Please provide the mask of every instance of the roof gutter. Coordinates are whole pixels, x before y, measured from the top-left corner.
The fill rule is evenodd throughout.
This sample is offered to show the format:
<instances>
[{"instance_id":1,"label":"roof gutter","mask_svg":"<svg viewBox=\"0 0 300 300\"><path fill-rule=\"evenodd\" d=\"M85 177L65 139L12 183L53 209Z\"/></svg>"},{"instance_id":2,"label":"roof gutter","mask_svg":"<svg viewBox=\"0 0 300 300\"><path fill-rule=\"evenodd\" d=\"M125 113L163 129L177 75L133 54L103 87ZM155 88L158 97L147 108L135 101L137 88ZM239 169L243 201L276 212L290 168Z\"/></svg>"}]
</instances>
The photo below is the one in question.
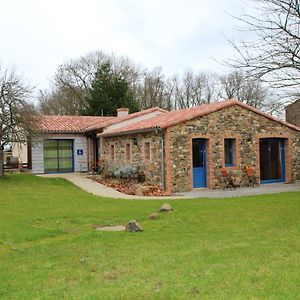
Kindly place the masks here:
<instances>
[{"instance_id":1,"label":"roof gutter","mask_svg":"<svg viewBox=\"0 0 300 300\"><path fill-rule=\"evenodd\" d=\"M55 130L38 130L39 133L44 134L84 134L84 132L82 131L75 130L71 131Z\"/></svg>"}]
</instances>

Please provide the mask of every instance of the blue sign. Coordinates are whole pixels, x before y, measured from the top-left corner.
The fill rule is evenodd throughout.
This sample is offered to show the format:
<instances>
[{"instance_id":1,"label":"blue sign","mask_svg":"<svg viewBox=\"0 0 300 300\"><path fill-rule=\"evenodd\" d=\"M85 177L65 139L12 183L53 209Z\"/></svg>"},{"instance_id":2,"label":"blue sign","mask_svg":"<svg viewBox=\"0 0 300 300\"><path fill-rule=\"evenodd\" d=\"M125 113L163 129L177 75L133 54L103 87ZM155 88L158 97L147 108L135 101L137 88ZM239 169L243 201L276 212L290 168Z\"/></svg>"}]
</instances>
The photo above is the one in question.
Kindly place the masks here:
<instances>
[{"instance_id":1,"label":"blue sign","mask_svg":"<svg viewBox=\"0 0 300 300\"><path fill-rule=\"evenodd\" d=\"M77 155L83 155L83 150L82 149L78 149L77 151Z\"/></svg>"}]
</instances>

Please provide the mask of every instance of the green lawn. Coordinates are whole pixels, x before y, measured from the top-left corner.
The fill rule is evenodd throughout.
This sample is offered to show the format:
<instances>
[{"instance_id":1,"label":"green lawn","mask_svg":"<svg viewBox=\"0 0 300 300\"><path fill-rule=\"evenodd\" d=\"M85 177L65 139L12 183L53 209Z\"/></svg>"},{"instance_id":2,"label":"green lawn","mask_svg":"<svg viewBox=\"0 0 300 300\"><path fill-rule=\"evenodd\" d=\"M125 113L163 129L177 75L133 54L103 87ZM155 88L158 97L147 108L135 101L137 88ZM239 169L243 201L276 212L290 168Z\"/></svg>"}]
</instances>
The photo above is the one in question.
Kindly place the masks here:
<instances>
[{"instance_id":1,"label":"green lawn","mask_svg":"<svg viewBox=\"0 0 300 300\"><path fill-rule=\"evenodd\" d=\"M300 192L229 199L199 199L170 201L174 208L174 213L162 214L159 220L148 220L148 215L158 210L163 201L123 200L109 199L97 197L84 192L62 179L41 178L30 175L11 175L0 180L0 299L175 299L300 299ZM100 232L92 229L92 224L124 224L131 219L137 219L145 230L141 233L111 232Z\"/></svg>"}]
</instances>

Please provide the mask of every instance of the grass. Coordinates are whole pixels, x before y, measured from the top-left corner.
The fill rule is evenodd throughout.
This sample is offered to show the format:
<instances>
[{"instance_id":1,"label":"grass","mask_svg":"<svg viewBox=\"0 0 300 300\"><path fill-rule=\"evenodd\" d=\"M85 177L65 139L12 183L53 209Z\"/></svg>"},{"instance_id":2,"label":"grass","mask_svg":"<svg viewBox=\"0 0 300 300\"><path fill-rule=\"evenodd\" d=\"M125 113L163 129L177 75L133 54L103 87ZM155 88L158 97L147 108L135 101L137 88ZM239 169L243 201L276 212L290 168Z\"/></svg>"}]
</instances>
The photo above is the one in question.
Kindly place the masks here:
<instances>
[{"instance_id":1,"label":"grass","mask_svg":"<svg viewBox=\"0 0 300 300\"><path fill-rule=\"evenodd\" d=\"M300 192L227 199L209 199L175 200L170 202L175 211L168 214L161 214L160 220L149 220L147 215L158 210L163 201L121 200L97 197L84 192L63 179L43 178L27 175L10 175L0 180L0 298L7 299L210 299L300 299ZM144 229L143 233L109 232L100 232L92 229L92 224L124 224L131 219L137 219Z\"/></svg>"}]
</instances>

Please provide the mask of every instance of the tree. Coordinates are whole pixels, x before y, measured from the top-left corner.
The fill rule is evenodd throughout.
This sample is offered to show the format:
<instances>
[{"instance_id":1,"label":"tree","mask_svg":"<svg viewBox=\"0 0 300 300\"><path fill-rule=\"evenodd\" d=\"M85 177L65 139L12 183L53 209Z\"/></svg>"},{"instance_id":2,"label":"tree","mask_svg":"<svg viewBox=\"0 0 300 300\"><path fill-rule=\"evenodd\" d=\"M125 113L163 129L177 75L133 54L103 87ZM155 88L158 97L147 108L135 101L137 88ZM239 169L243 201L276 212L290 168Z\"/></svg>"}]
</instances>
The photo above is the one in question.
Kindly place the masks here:
<instances>
[{"instance_id":1,"label":"tree","mask_svg":"<svg viewBox=\"0 0 300 300\"><path fill-rule=\"evenodd\" d=\"M119 75L117 75L112 71L112 67L110 63L103 63L100 67L96 73L95 79L89 92L89 96L87 98L87 107L82 112L82 114L87 115L97 115L112 116L116 114L117 108L123 107L127 107L131 113L139 110L139 104L134 100L127 81Z\"/></svg>"},{"instance_id":2,"label":"tree","mask_svg":"<svg viewBox=\"0 0 300 300\"><path fill-rule=\"evenodd\" d=\"M79 111L83 108L78 98L71 89L62 86L58 89L55 88L49 91L45 90L46 91L40 91L38 98L38 102L39 102L38 106L39 110L42 114L51 115L78 115ZM80 93L80 91L77 92Z\"/></svg>"},{"instance_id":3,"label":"tree","mask_svg":"<svg viewBox=\"0 0 300 300\"><path fill-rule=\"evenodd\" d=\"M221 76L220 79L223 94L222 97L228 99L234 98L247 104L259 109L263 109L265 107L265 103L267 98L267 90L260 81L254 78L249 77L245 75L241 72L234 72L229 74Z\"/></svg>"},{"instance_id":4,"label":"tree","mask_svg":"<svg viewBox=\"0 0 300 300\"><path fill-rule=\"evenodd\" d=\"M235 17L242 23L241 31L250 32L254 38L247 41L235 42L231 43L239 55L236 59L231 60L230 65L245 71L250 75L269 83L271 87L278 88L288 88L290 95L299 97L300 79L300 5L299 0L252 0L255 5L253 13L249 14L246 13L240 17Z\"/></svg>"},{"instance_id":5,"label":"tree","mask_svg":"<svg viewBox=\"0 0 300 300\"><path fill-rule=\"evenodd\" d=\"M139 83L135 93L136 98L140 105L142 109L145 109L157 106L161 108L171 110L172 108L172 102L171 98L172 94L172 88L162 72L161 68L155 68L151 71L145 70L142 75Z\"/></svg>"},{"instance_id":6,"label":"tree","mask_svg":"<svg viewBox=\"0 0 300 300\"><path fill-rule=\"evenodd\" d=\"M218 100L218 90L217 85L214 80L216 80L212 74L208 74L202 73L195 74L194 72L188 71L180 78L176 76L173 77L174 91L174 103L176 109L187 108L207 103L213 102Z\"/></svg>"},{"instance_id":7,"label":"tree","mask_svg":"<svg viewBox=\"0 0 300 300\"><path fill-rule=\"evenodd\" d=\"M126 80L133 95L135 96L138 82L140 76L140 72L137 66L126 57L118 57L113 54L109 55L101 51L95 51L83 56L73 59L68 60L58 67L53 81L50 90L42 91L39 97L39 110L44 114L54 114L77 115L82 111L87 108L87 100L90 96L89 94L98 69L105 63L109 63L111 66L111 71L116 75L121 77Z\"/></svg>"},{"instance_id":8,"label":"tree","mask_svg":"<svg viewBox=\"0 0 300 300\"><path fill-rule=\"evenodd\" d=\"M3 70L0 66L0 176L4 176L4 147L12 142L25 143L29 137L33 135L34 131L34 113L33 106L26 101L32 90L25 84L23 79L14 72L16 71L8 70Z\"/></svg>"}]
</instances>

